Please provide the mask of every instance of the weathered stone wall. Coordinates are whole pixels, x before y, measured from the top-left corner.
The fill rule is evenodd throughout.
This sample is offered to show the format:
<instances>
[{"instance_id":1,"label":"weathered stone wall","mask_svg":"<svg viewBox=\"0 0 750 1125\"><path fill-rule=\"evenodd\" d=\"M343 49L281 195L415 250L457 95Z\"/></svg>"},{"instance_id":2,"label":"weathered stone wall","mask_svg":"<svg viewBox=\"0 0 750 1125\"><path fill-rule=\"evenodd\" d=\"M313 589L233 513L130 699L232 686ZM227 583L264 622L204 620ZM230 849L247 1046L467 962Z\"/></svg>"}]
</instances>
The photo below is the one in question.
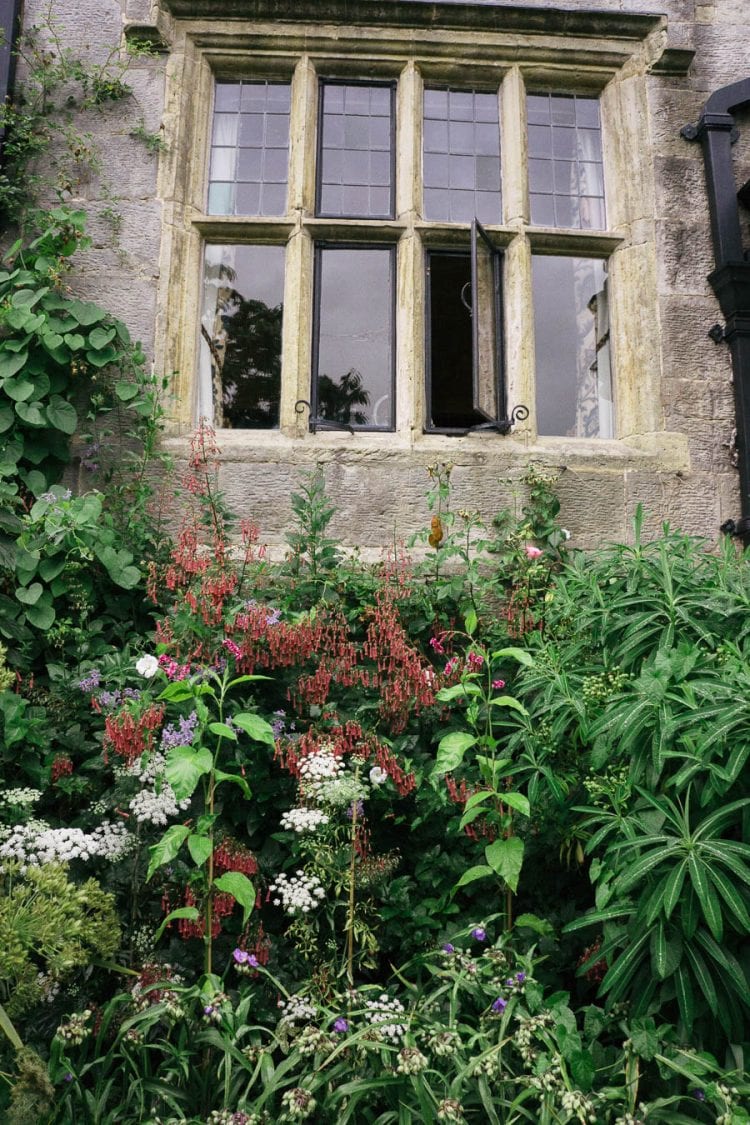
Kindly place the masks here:
<instances>
[{"instance_id":1,"label":"weathered stone wall","mask_svg":"<svg viewBox=\"0 0 750 1125\"><path fill-rule=\"evenodd\" d=\"M373 548L407 535L425 524L426 465L435 460L454 461L455 505L479 509L488 517L517 496L515 485L530 458L565 468L560 484L564 520L580 546L627 536L636 504L643 503L657 525L664 520L714 538L723 519L739 515L737 472L732 464L733 402L728 348L711 342L707 330L722 317L707 280L713 259L701 149L680 138L680 128L698 119L702 105L713 90L750 75L750 4L745 0L595 0L566 0L566 10L635 13L647 10L667 16L658 51L667 46L677 61L631 79L627 65L613 81L621 87L610 99L620 112L637 116L617 157L622 193L630 191L628 161L654 183L640 197L652 200L649 213L626 219L633 247L632 265L623 257L622 278L633 291L614 364L620 400L644 428L612 442L531 438L522 434L489 442L409 434L367 435L282 433L219 435L223 452L222 485L236 510L257 520L270 542L280 541L289 516L289 497L302 468L326 461L330 493L339 511L335 531L350 543ZM82 258L73 285L120 315L159 365L181 361L170 446L179 459L187 449L190 386L194 379L195 323L181 323L186 302L174 299L174 293L197 291L189 256L173 230L190 222L174 184L180 183L180 164L193 159L183 114L193 110L180 16L191 0L64 0L53 7L62 36L74 47L101 58L127 27L141 34L162 34L167 49L153 58L135 61L129 75L136 99L103 110L92 130L103 154L103 176L91 176L76 189L89 213L94 245ZM750 115L738 118L741 135L734 154L738 185L750 179ZM652 338L657 362L641 383L630 343ZM140 119L148 132L162 131L166 148L162 156L151 154L133 132ZM639 269L648 289L650 261L655 259L654 302L641 311L637 302ZM30 25L47 10L47 0L25 0L25 20ZM550 9L549 0L525 0L527 8ZM750 212L743 212L746 246L750 249ZM121 228L113 235L110 211L121 214ZM678 60L679 51L695 52L688 68ZM637 99L627 83L639 81ZM194 0L196 14L206 6Z\"/></svg>"}]
</instances>

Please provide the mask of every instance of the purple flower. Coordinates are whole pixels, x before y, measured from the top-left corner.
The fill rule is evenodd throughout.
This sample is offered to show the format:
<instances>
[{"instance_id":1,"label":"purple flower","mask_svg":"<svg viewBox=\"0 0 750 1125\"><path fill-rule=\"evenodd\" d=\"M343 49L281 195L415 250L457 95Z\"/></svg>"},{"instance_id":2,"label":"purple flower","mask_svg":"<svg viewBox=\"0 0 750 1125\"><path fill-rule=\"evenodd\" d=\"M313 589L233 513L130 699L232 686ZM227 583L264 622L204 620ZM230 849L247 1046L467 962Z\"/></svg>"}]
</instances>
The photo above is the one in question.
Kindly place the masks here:
<instances>
[{"instance_id":1,"label":"purple flower","mask_svg":"<svg viewBox=\"0 0 750 1125\"><path fill-rule=\"evenodd\" d=\"M502 1013L507 1006L507 1002L503 997L499 997L492 1003L491 1007L493 1012L498 1013Z\"/></svg>"},{"instance_id":2,"label":"purple flower","mask_svg":"<svg viewBox=\"0 0 750 1125\"><path fill-rule=\"evenodd\" d=\"M511 986L513 986L514 982L513 978L508 978L506 981L506 985Z\"/></svg>"},{"instance_id":3,"label":"purple flower","mask_svg":"<svg viewBox=\"0 0 750 1125\"><path fill-rule=\"evenodd\" d=\"M358 819L364 817L365 809L363 800L359 799L356 803L356 810ZM346 815L348 819L352 820L354 816L354 803L347 808Z\"/></svg>"},{"instance_id":4,"label":"purple flower","mask_svg":"<svg viewBox=\"0 0 750 1125\"><path fill-rule=\"evenodd\" d=\"M271 626L278 624L280 620L281 616L281 612L279 609L271 608L269 615L266 618L266 625Z\"/></svg>"},{"instance_id":5,"label":"purple flower","mask_svg":"<svg viewBox=\"0 0 750 1125\"><path fill-rule=\"evenodd\" d=\"M122 694L119 690L111 691L101 691L98 697L98 703L105 708L109 709L118 706L122 698Z\"/></svg>"},{"instance_id":6,"label":"purple flower","mask_svg":"<svg viewBox=\"0 0 750 1125\"><path fill-rule=\"evenodd\" d=\"M64 1079L65 1082L71 1082L73 1079L73 1074L69 1072L65 1074Z\"/></svg>"},{"instance_id":7,"label":"purple flower","mask_svg":"<svg viewBox=\"0 0 750 1125\"><path fill-rule=\"evenodd\" d=\"M213 1014L214 1010L213 1006L209 1005L205 1005L203 1011L206 1016L209 1016Z\"/></svg>"},{"instance_id":8,"label":"purple flower","mask_svg":"<svg viewBox=\"0 0 750 1125\"><path fill-rule=\"evenodd\" d=\"M233 958L235 963L238 967L242 967L246 966L252 968L259 968L259 961L255 955L237 947L233 952Z\"/></svg>"},{"instance_id":9,"label":"purple flower","mask_svg":"<svg viewBox=\"0 0 750 1125\"><path fill-rule=\"evenodd\" d=\"M455 952L455 948L453 944L449 942L447 942L442 945L442 949L444 953L451 954Z\"/></svg>"},{"instance_id":10,"label":"purple flower","mask_svg":"<svg viewBox=\"0 0 750 1125\"><path fill-rule=\"evenodd\" d=\"M525 972L520 972L516 974L516 981L520 984L524 983L526 979L526 975Z\"/></svg>"},{"instance_id":11,"label":"purple flower","mask_svg":"<svg viewBox=\"0 0 750 1125\"><path fill-rule=\"evenodd\" d=\"M195 731L198 721L197 713L193 711L189 716L180 718L178 724L170 724L162 731L161 744L162 749L170 749L177 746L191 745L195 735Z\"/></svg>"},{"instance_id":12,"label":"purple flower","mask_svg":"<svg viewBox=\"0 0 750 1125\"><path fill-rule=\"evenodd\" d=\"M706 1097L705 1092L701 1089L695 1089L693 1092L693 1096L700 1101L705 1101Z\"/></svg>"},{"instance_id":13,"label":"purple flower","mask_svg":"<svg viewBox=\"0 0 750 1125\"><path fill-rule=\"evenodd\" d=\"M345 1019L341 1017L336 1019L333 1025L333 1029L338 1033L346 1033L349 1029L349 1022Z\"/></svg>"},{"instance_id":14,"label":"purple flower","mask_svg":"<svg viewBox=\"0 0 750 1125\"><path fill-rule=\"evenodd\" d=\"M101 674L99 670L94 667L87 676L80 680L78 686L81 691L86 693L92 691L98 687L101 680Z\"/></svg>"},{"instance_id":15,"label":"purple flower","mask_svg":"<svg viewBox=\"0 0 750 1125\"><path fill-rule=\"evenodd\" d=\"M480 927L475 927L471 932L470 936L475 940L479 942L483 942L486 941L486 932L484 928Z\"/></svg>"}]
</instances>

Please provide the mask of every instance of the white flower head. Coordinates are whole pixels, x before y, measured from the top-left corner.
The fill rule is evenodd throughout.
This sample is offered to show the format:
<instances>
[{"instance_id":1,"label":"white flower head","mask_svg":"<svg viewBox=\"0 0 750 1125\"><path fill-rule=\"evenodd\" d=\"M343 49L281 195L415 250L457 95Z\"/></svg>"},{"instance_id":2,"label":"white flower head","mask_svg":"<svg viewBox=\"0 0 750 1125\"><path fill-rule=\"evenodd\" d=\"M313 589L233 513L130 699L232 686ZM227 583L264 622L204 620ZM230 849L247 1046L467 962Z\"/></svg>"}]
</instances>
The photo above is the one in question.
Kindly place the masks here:
<instances>
[{"instance_id":1,"label":"white flower head","mask_svg":"<svg viewBox=\"0 0 750 1125\"><path fill-rule=\"evenodd\" d=\"M154 656L149 654L141 657L136 663L136 671L145 678L152 678L159 669L159 660Z\"/></svg>"},{"instance_id":2,"label":"white flower head","mask_svg":"<svg viewBox=\"0 0 750 1125\"><path fill-rule=\"evenodd\" d=\"M369 771L369 779L372 786L377 787L385 783L388 778L387 772L383 768L376 766Z\"/></svg>"}]
</instances>

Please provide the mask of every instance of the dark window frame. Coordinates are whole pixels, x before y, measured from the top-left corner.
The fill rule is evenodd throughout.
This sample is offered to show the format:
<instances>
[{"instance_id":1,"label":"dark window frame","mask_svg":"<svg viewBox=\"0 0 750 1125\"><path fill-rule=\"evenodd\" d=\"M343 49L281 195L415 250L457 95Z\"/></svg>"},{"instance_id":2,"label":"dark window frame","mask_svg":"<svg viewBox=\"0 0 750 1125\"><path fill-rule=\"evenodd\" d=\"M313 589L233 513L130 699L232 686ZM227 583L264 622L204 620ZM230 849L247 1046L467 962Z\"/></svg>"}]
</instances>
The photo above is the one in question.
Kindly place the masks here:
<instances>
[{"instance_id":1,"label":"dark window frame","mask_svg":"<svg viewBox=\"0 0 750 1125\"><path fill-rule=\"evenodd\" d=\"M344 241L316 240L314 244L312 350L309 429L314 433L322 429L356 432L392 433L396 431L397 387L396 383L397 361L396 351L397 343L397 245L376 240L368 241ZM390 307L391 311L391 330L390 334L391 354L390 390L392 405L392 423L386 426L368 425L358 425L354 423L340 423L319 417L318 412L319 345L320 341L322 252L326 250L388 250L391 260L390 270L391 282Z\"/></svg>"},{"instance_id":2,"label":"dark window frame","mask_svg":"<svg viewBox=\"0 0 750 1125\"><path fill-rule=\"evenodd\" d=\"M318 79L318 100L316 122L317 132L315 150L315 217L346 222L388 221L396 218L396 182L397 160L396 107L398 80L375 80L339 78L327 78L321 75ZM345 215L321 210L323 134L323 89L327 86L353 86L386 88L390 90L390 209L388 215Z\"/></svg>"},{"instance_id":3,"label":"dark window frame","mask_svg":"<svg viewBox=\"0 0 750 1125\"><path fill-rule=\"evenodd\" d=\"M20 30L20 16L22 0L0 0L0 27L4 30L5 40L0 48L0 102L5 105L12 100L16 66L16 57L15 50ZM0 161L2 157L2 153L6 132L5 128L0 128Z\"/></svg>"}]
</instances>

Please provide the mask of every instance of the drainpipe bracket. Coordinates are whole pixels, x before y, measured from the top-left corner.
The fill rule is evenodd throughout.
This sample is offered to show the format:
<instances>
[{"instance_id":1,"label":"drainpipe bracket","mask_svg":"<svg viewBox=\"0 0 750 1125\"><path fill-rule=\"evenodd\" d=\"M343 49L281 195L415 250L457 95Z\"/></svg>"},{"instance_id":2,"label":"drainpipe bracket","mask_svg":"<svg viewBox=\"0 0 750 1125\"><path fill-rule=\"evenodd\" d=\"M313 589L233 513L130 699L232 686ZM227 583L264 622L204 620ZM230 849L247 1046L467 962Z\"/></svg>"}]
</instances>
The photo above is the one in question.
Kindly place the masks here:
<instances>
[{"instance_id":1,"label":"drainpipe bracket","mask_svg":"<svg viewBox=\"0 0 750 1125\"><path fill-rule=\"evenodd\" d=\"M745 538L750 537L750 517L744 517L737 520L729 519L722 523L719 530L723 533L734 537Z\"/></svg>"},{"instance_id":2,"label":"drainpipe bracket","mask_svg":"<svg viewBox=\"0 0 750 1125\"><path fill-rule=\"evenodd\" d=\"M730 135L730 142L733 146L739 138L740 133L734 122L734 118L731 114L709 113L702 116L697 124L687 124L680 129L680 137L689 142L698 142L708 130L715 131L728 131Z\"/></svg>"}]
</instances>

